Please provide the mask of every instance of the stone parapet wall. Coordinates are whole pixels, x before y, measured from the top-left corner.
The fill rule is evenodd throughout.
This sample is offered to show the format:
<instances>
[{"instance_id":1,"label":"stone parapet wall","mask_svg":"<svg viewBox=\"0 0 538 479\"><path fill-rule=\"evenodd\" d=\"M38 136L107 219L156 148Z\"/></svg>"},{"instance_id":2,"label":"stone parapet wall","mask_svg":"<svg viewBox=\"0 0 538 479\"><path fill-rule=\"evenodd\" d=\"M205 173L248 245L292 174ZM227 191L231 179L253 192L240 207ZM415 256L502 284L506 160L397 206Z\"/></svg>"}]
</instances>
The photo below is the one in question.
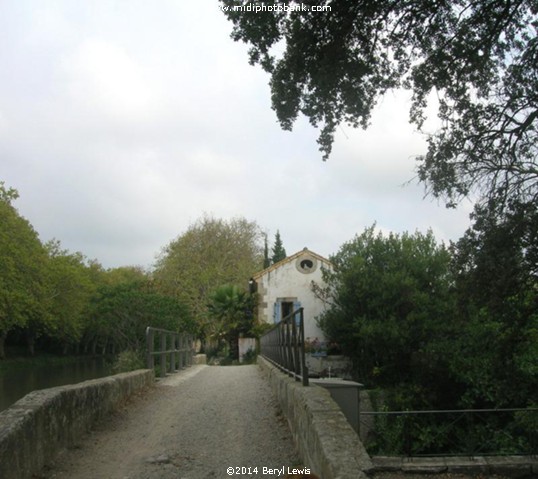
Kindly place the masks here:
<instances>
[{"instance_id":1,"label":"stone parapet wall","mask_svg":"<svg viewBox=\"0 0 538 479\"><path fill-rule=\"evenodd\" d=\"M197 354L193 356L193 360L192 364L195 365L203 365L207 364L207 355L205 354Z\"/></svg>"},{"instance_id":2,"label":"stone parapet wall","mask_svg":"<svg viewBox=\"0 0 538 479\"><path fill-rule=\"evenodd\" d=\"M38 472L62 449L73 446L97 422L116 409L134 393L154 384L154 374L152 370L139 370L75 384L31 392L6 410L0 412L0 479L27 479Z\"/></svg>"},{"instance_id":3,"label":"stone parapet wall","mask_svg":"<svg viewBox=\"0 0 538 479\"><path fill-rule=\"evenodd\" d=\"M297 448L304 465L325 479L363 479L367 477L365 473L373 468L371 460L355 432L349 424L338 406L325 389L314 385L307 387L284 374L259 355L258 364L266 375L283 413L287 419Z\"/></svg>"},{"instance_id":4,"label":"stone parapet wall","mask_svg":"<svg viewBox=\"0 0 538 479\"><path fill-rule=\"evenodd\" d=\"M538 456L471 456L433 457L429 458L423 457L384 457L378 456L372 458L375 472L396 472L419 474L464 474L470 477L477 476L485 477L496 476L508 477L518 479L538 477Z\"/></svg>"},{"instance_id":5,"label":"stone parapet wall","mask_svg":"<svg viewBox=\"0 0 538 479\"><path fill-rule=\"evenodd\" d=\"M336 377L346 379L351 379L351 361L343 356L337 355L319 356L308 352L305 356L306 365L310 375L318 375L322 377Z\"/></svg>"}]
</instances>

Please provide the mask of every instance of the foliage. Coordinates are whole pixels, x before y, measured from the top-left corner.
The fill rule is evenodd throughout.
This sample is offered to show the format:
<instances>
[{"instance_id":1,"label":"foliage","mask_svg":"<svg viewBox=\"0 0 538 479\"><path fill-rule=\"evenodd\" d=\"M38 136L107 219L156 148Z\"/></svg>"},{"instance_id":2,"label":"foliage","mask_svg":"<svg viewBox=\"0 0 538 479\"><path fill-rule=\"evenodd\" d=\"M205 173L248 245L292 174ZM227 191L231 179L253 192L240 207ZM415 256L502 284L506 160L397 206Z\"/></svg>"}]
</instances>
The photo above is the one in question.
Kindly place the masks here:
<instances>
[{"instance_id":1,"label":"foliage","mask_svg":"<svg viewBox=\"0 0 538 479\"><path fill-rule=\"evenodd\" d=\"M123 266L107 270L105 275L103 275L102 280L103 283L110 285L124 284L141 283L150 281L150 278L146 272L142 268L135 266Z\"/></svg>"},{"instance_id":2,"label":"foliage","mask_svg":"<svg viewBox=\"0 0 538 479\"><path fill-rule=\"evenodd\" d=\"M446 373L444 354L436 347L436 343L451 332L451 298L448 271L450 256L445 247L437 244L431 232L425 235L419 233L384 236L380 233L376 234L372 226L341 247L338 253L330 258L335 269L323 271L332 305L320 319L320 325L329 338L337 343L345 354L353 360L355 375L370 387L392 388L398 385L409 383L424 385L413 392L414 405L441 399L446 391L430 387L432 383L439 382Z\"/></svg>"},{"instance_id":3,"label":"foliage","mask_svg":"<svg viewBox=\"0 0 538 479\"><path fill-rule=\"evenodd\" d=\"M341 355L342 353L340 346L334 341L329 341L321 340L317 337L313 339L307 338L304 343L305 352L317 356L337 355Z\"/></svg>"},{"instance_id":4,"label":"foliage","mask_svg":"<svg viewBox=\"0 0 538 479\"><path fill-rule=\"evenodd\" d=\"M156 327L173 331L192 331L194 326L188 309L176 299L154 291L150 283L144 281L142 282L121 283L101 286L93 299L88 333L95 335L94 340L102 344L112 343L120 350L127 350L142 351L145 346L145 331L148 326Z\"/></svg>"},{"instance_id":5,"label":"foliage","mask_svg":"<svg viewBox=\"0 0 538 479\"><path fill-rule=\"evenodd\" d=\"M143 357L140 351L130 350L125 350L120 353L117 358L112 368L114 373L119 373L128 372L144 368L145 366Z\"/></svg>"},{"instance_id":6,"label":"foliage","mask_svg":"<svg viewBox=\"0 0 538 479\"><path fill-rule=\"evenodd\" d=\"M85 264L85 259L81 253L72 253L61 249L60 241L52 240L45 245L48 254L46 292L47 290L47 302L50 318L44 327L43 331L63 345L64 353L69 345L77 344L82 337L87 310L88 303L97 286L91 273L91 269ZM35 325L30 325L26 334L36 336L38 329Z\"/></svg>"},{"instance_id":7,"label":"foliage","mask_svg":"<svg viewBox=\"0 0 538 479\"><path fill-rule=\"evenodd\" d=\"M259 338L262 336L274 326L273 324L267 323L263 321L257 321L255 320L253 325L250 331L251 336L255 338ZM253 297L253 301L257 300Z\"/></svg>"},{"instance_id":8,"label":"foliage","mask_svg":"<svg viewBox=\"0 0 538 479\"><path fill-rule=\"evenodd\" d=\"M513 203L501 210L493 204L488 208L478 206L474 215L475 223L458 242L448 249L437 245L431 234L380 235L374 233L373 226L342 247L332 259L334 271L325 271L326 289L318 291L331 306L319 322L331 339L336 340L353 362L356 377L361 383L383 389L383 407L389 410L512 408L536 407L535 392L538 388L538 312L537 261L538 207L524 203ZM536 442L535 423L537 414L519 413L461 417L425 415L377 418L377 434L370 443L372 452L424 453L486 450L507 453L529 451Z\"/></svg>"},{"instance_id":9,"label":"foliage","mask_svg":"<svg viewBox=\"0 0 538 479\"><path fill-rule=\"evenodd\" d=\"M210 301L208 305L208 310L210 319L207 324L207 334L209 338L219 343L223 340L228 341L230 348L230 354L233 359L238 359L238 339L240 334L250 334L254 324L252 296L243 291L239 287L232 285L223 285L215 290L210 296Z\"/></svg>"},{"instance_id":10,"label":"foliage","mask_svg":"<svg viewBox=\"0 0 538 479\"><path fill-rule=\"evenodd\" d=\"M242 364L248 365L249 364L255 364L257 360L257 354L256 350L252 349L249 349L244 355Z\"/></svg>"},{"instance_id":11,"label":"foliage","mask_svg":"<svg viewBox=\"0 0 538 479\"><path fill-rule=\"evenodd\" d=\"M65 355L69 350L78 352L81 345L84 353L105 353L123 349L143 349L145 329L149 325L167 329L194 331L194 324L187 308L176 299L157 291L150 276L138 267L123 267L106 271L95 261L89 261L80 253L72 253L62 248L59 241L53 240L43 245L29 222L20 216L11 203L18 197L16 190L6 187L0 181L0 359L5 357L4 344L7 338L18 340L25 339L30 354L34 353L35 344L45 346L48 351L60 351Z\"/></svg>"},{"instance_id":12,"label":"foliage","mask_svg":"<svg viewBox=\"0 0 538 479\"><path fill-rule=\"evenodd\" d=\"M188 230L164 248L157 262L154 273L155 281L159 291L177 298L191 310L201 332L206 329L207 311L210 295L220 286L224 284L246 285L253 272L260 270L263 263L262 231L256 223L239 218L226 221L205 216L189 227Z\"/></svg>"},{"instance_id":13,"label":"foliage","mask_svg":"<svg viewBox=\"0 0 538 479\"><path fill-rule=\"evenodd\" d=\"M0 201L6 204L11 205L12 201L18 199L19 195L17 190L11 187L7 188L4 181L0 181Z\"/></svg>"},{"instance_id":14,"label":"foliage","mask_svg":"<svg viewBox=\"0 0 538 479\"><path fill-rule=\"evenodd\" d=\"M498 407L528 406L538 388L538 306L538 206L529 204L511 203L501 212L493 205L477 208L474 215L475 223L452 248L454 273L458 300L458 315L467 332L454 343L455 357L451 367L454 375L467 385L466 392L462 399L464 406L491 405ZM473 362L464 360L465 351L473 351Z\"/></svg>"},{"instance_id":15,"label":"foliage","mask_svg":"<svg viewBox=\"0 0 538 479\"><path fill-rule=\"evenodd\" d=\"M275 240L274 244L272 248L272 255L271 259L273 265L274 264L286 258L287 255L278 229L275 235Z\"/></svg>"},{"instance_id":16,"label":"foliage","mask_svg":"<svg viewBox=\"0 0 538 479\"><path fill-rule=\"evenodd\" d=\"M24 328L29 321L38 322L47 316L45 303L46 264L47 256L37 234L27 220L20 216L17 210L12 206L11 201L18 197L16 190L5 188L2 181L0 187L0 359L5 358L4 343L8 333L15 328Z\"/></svg>"},{"instance_id":17,"label":"foliage","mask_svg":"<svg viewBox=\"0 0 538 479\"><path fill-rule=\"evenodd\" d=\"M536 93L538 89L538 52L536 35L538 10L534 0L469 1L447 2L350 0L324 1L320 5L330 7L330 12L316 13L291 9L300 2L286 2L286 7L253 13L234 7L244 3L233 0L222 0L226 17L234 24L232 39L250 44L250 63L259 65L270 74L272 106L283 129L291 129L300 112L308 117L312 125L322 127L318 141L325 160L331 152L335 129L342 123L367 128L374 105L388 90L403 87L413 92L410 119L422 132L433 97L437 99L440 128L428 137L428 152L419 159L419 178L426 182L434 196L444 196L450 205L473 189L486 198L514 197L529 202L537 199L538 170L536 161L538 109Z\"/></svg>"},{"instance_id":18,"label":"foliage","mask_svg":"<svg viewBox=\"0 0 538 479\"><path fill-rule=\"evenodd\" d=\"M525 431L518 420L514 420L514 412L499 411L474 413L459 411L444 412L380 415L375 418L375 432L370 435L366 445L371 454L382 455L398 453L412 456L433 454L438 455L448 454L465 455L501 454L505 455L534 453L533 443L536 439L535 429ZM528 412L515 414L523 414L536 419L538 415L536 411L532 414Z\"/></svg>"}]
</instances>

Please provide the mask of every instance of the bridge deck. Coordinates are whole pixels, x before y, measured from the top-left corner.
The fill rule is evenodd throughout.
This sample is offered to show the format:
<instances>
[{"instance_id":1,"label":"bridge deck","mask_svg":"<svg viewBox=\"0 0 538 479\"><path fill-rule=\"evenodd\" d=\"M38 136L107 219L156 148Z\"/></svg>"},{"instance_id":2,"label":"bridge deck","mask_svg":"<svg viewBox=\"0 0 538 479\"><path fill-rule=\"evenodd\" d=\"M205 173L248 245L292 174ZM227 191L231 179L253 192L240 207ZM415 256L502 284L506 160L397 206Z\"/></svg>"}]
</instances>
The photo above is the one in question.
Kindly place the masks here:
<instances>
[{"instance_id":1,"label":"bridge deck","mask_svg":"<svg viewBox=\"0 0 538 479\"><path fill-rule=\"evenodd\" d=\"M290 433L286 423L278 413L270 389L256 366L216 367L198 365L160 381L154 389L139 397L104 424L99 425L77 448L64 452L57 461L43 472L42 478L68 479L94 479L98 478L117 479L197 479L234 477L271 478L276 479L280 475L274 471L264 475L263 467L274 469L298 465ZM251 467L251 473L227 475L227 467ZM254 474L254 467L258 467L258 474Z\"/></svg>"}]
</instances>

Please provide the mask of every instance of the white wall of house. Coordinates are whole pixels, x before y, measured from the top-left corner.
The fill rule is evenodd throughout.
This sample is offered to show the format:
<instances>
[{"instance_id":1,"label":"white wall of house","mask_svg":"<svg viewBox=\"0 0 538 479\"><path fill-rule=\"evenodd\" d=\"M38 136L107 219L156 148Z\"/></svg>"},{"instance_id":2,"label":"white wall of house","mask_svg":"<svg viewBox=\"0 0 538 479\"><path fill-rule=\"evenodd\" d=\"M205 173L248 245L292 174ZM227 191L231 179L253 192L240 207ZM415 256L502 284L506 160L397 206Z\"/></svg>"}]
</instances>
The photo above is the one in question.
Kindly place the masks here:
<instances>
[{"instance_id":1,"label":"white wall of house","mask_svg":"<svg viewBox=\"0 0 538 479\"><path fill-rule=\"evenodd\" d=\"M284 315L290 312L289 308L304 307L305 338L312 340L316 338L323 340L324 335L316 323L316 317L324 311L324 303L317 298L312 290L312 281L322 286L322 268L329 268L331 262L306 249L289 257L259 273L253 277L256 281L259 295L258 314L260 319L271 324L280 321Z\"/></svg>"}]
</instances>

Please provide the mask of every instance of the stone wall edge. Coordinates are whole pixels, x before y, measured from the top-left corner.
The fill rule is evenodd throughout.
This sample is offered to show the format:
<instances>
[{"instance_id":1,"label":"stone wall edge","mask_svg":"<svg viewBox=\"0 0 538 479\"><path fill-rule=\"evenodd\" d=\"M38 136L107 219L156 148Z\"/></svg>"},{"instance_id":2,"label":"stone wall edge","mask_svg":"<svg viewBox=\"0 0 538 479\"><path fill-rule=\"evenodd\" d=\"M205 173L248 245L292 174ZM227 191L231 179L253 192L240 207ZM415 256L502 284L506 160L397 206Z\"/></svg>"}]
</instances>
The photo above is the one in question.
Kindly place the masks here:
<instances>
[{"instance_id":1,"label":"stone wall edge","mask_svg":"<svg viewBox=\"0 0 538 479\"><path fill-rule=\"evenodd\" d=\"M283 373L261 356L258 356L258 365L266 376L283 414L287 418L294 441L300 457L306 467L310 468L324 479L365 479L368 471L372 470L373 466L370 458L352 427L348 423L340 409L327 390L314 385L306 387Z\"/></svg>"},{"instance_id":2,"label":"stone wall edge","mask_svg":"<svg viewBox=\"0 0 538 479\"><path fill-rule=\"evenodd\" d=\"M38 473L60 450L74 445L91 427L96 422L102 419L116 409L133 394L154 384L154 374L152 370L145 369L87 381L76 384L35 391L30 393L5 410L0 413L0 478L5 479L27 479Z\"/></svg>"}]
</instances>

